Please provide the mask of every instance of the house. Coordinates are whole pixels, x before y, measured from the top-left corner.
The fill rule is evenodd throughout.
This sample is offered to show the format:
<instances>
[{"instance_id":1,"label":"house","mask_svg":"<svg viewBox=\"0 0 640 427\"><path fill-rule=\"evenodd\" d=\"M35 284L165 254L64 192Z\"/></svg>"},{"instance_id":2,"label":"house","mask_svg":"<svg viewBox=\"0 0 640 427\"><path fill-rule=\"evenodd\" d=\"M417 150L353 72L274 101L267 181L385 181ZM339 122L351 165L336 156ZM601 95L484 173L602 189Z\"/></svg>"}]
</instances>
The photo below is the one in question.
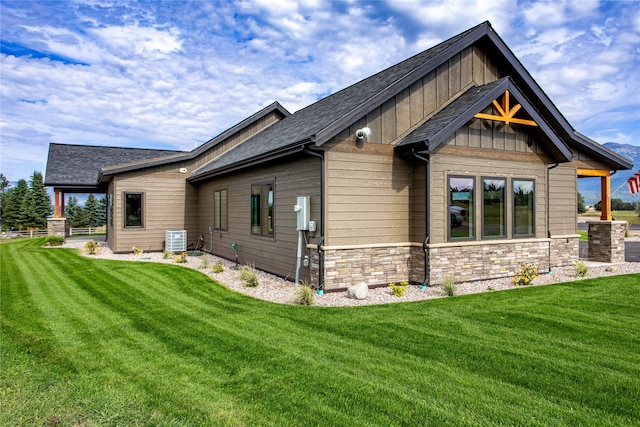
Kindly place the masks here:
<instances>
[{"instance_id":1,"label":"house","mask_svg":"<svg viewBox=\"0 0 640 427\"><path fill-rule=\"evenodd\" d=\"M575 131L487 21L290 115L277 101L192 151L172 153L99 147L51 144L45 183L55 188L57 213L63 193L89 189L108 194L108 245L116 252L130 252L133 245L146 250L163 250L167 230L186 230L189 242L203 236L207 252L239 261L285 277L296 278L328 291L364 282L372 286L401 281L430 285L449 277L462 281L511 276L526 262L544 271L578 261L577 207L577 179L582 176L601 176L603 196L603 223L613 224L607 207L610 171L630 169L633 163ZM306 213L301 227L297 211Z\"/></svg>"}]
</instances>

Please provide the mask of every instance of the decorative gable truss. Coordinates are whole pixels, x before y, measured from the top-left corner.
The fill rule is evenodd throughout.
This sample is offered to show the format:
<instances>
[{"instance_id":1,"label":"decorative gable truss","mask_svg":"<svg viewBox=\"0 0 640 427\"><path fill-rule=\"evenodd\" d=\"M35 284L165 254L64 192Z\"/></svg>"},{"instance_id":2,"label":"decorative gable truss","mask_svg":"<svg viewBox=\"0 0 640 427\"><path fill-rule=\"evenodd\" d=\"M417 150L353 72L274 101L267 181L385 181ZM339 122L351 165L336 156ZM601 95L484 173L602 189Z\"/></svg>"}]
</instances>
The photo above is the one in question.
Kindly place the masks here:
<instances>
[{"instance_id":1,"label":"decorative gable truss","mask_svg":"<svg viewBox=\"0 0 640 427\"><path fill-rule=\"evenodd\" d=\"M522 105L518 103L514 105L510 105L511 100L510 97L510 91L506 90L502 97L502 101L500 104L496 98L492 103L497 114L493 114L479 113L475 114L475 118L491 120L504 122L507 125L511 123L532 126L537 126L537 124L534 120L519 118L515 117L515 114L521 110Z\"/></svg>"}]
</instances>

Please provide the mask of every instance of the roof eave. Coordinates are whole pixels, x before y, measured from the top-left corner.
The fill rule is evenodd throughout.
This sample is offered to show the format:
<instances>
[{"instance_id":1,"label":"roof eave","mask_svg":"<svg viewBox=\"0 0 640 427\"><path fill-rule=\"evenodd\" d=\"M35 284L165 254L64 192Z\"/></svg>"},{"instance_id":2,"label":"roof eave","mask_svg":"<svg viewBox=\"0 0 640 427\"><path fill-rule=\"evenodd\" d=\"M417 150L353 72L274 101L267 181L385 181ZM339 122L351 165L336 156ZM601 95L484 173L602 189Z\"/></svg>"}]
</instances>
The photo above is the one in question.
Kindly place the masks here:
<instances>
[{"instance_id":1,"label":"roof eave","mask_svg":"<svg viewBox=\"0 0 640 427\"><path fill-rule=\"evenodd\" d=\"M275 151L270 152L259 156L253 157L212 170L200 173L195 172L187 178L187 181L193 183L198 183L222 175L243 170L247 168L263 164L290 156L301 152L309 145L310 141L308 140L305 142L299 142Z\"/></svg>"}]
</instances>

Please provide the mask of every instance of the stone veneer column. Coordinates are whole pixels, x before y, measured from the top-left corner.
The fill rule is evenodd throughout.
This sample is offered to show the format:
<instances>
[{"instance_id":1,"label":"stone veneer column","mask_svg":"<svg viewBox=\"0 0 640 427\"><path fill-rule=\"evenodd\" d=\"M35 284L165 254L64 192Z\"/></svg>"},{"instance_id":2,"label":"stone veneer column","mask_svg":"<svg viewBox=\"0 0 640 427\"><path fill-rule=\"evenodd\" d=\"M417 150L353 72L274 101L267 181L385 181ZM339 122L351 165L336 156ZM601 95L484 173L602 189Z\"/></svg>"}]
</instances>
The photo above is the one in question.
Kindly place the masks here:
<instances>
[{"instance_id":1,"label":"stone veneer column","mask_svg":"<svg viewBox=\"0 0 640 427\"><path fill-rule=\"evenodd\" d=\"M592 261L612 263L620 263L625 261L625 248L624 239L626 228L626 221L588 221L588 259Z\"/></svg>"},{"instance_id":2,"label":"stone veneer column","mask_svg":"<svg viewBox=\"0 0 640 427\"><path fill-rule=\"evenodd\" d=\"M47 235L52 236L68 237L67 220L66 218L47 218Z\"/></svg>"}]
</instances>

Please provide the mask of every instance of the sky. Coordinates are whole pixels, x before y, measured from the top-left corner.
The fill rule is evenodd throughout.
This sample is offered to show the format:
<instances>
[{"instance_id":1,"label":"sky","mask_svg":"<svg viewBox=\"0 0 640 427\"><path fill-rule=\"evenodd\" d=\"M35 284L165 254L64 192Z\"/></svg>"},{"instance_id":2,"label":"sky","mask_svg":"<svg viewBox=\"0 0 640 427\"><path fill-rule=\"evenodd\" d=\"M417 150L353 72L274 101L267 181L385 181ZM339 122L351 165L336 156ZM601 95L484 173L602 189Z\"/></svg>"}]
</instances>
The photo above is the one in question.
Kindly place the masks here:
<instances>
[{"instance_id":1,"label":"sky","mask_svg":"<svg viewBox=\"0 0 640 427\"><path fill-rule=\"evenodd\" d=\"M191 150L276 100L292 112L405 59L488 19L493 27L575 129L601 143L614 142L640 146L640 1L518 1L514 0L418 1L294 1L268 0L221 2L202 1L0 1L0 171L11 182L30 178L34 171L45 172L49 142L127 147Z\"/></svg>"}]
</instances>

